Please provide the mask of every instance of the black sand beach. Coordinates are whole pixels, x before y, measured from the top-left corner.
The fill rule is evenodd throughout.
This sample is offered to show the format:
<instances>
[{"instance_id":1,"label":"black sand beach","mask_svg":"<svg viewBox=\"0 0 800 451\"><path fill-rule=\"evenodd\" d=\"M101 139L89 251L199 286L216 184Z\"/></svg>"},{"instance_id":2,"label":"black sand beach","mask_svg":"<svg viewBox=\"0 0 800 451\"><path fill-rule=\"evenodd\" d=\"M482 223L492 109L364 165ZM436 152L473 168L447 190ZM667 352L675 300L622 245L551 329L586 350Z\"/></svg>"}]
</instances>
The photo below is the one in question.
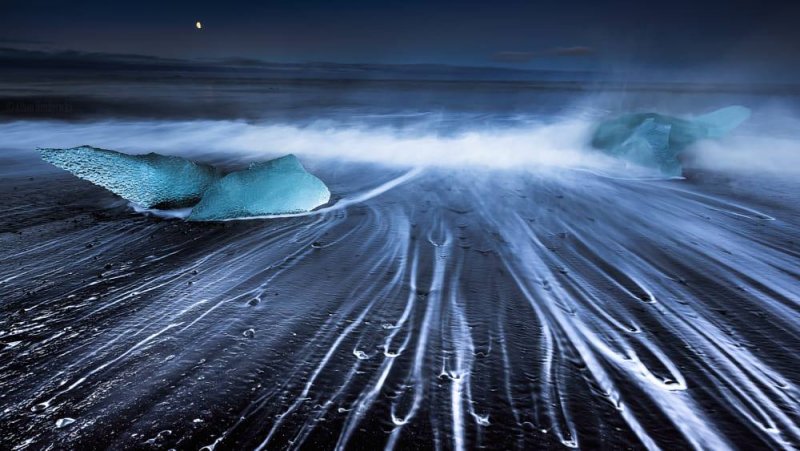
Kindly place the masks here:
<instances>
[{"instance_id":1,"label":"black sand beach","mask_svg":"<svg viewBox=\"0 0 800 451\"><path fill-rule=\"evenodd\" d=\"M0 435L10 448L137 449L354 448L633 448L788 448L798 443L797 291L800 275L800 202L797 181L694 172L685 180L622 180L571 169L543 172L427 168L411 174L397 186L344 208L302 217L216 223L189 223L140 215L106 191L61 172L3 178L0 284L0 381L3 385ZM378 165L315 164L340 202L408 173ZM33 172L45 166L30 161Z\"/></svg>"},{"instance_id":2,"label":"black sand beach","mask_svg":"<svg viewBox=\"0 0 800 451\"><path fill-rule=\"evenodd\" d=\"M562 449L794 449L800 444L800 365L796 354L800 340L800 192L796 89L777 86L599 83L552 74L470 72L453 82L442 81L443 67L274 66L207 73L204 67L73 59L73 63L20 60L0 78L0 211L0 449ZM41 161L35 147L71 147L86 144L130 153L161 152L234 169L291 152L329 187L334 197L325 209L296 217L200 223L137 212L127 201ZM644 174L587 148L587 136L596 120L632 111L654 111L686 117L732 104L753 108L753 117L729 137L689 148L683 179ZM501 81L505 78L541 76L540 81Z\"/></svg>"}]
</instances>

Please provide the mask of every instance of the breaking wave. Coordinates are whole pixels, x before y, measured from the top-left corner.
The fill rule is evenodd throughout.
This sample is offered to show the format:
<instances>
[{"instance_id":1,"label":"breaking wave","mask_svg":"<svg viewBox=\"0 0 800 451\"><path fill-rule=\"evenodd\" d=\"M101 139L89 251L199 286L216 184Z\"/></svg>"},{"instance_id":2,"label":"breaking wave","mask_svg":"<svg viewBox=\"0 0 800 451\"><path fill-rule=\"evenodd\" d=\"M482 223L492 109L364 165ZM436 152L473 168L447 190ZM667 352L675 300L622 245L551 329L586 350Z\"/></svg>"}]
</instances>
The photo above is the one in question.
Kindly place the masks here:
<instances>
[{"instance_id":1,"label":"breaking wave","mask_svg":"<svg viewBox=\"0 0 800 451\"><path fill-rule=\"evenodd\" d=\"M619 162L589 148L587 142L600 113L587 111L581 114L545 121L535 118L518 118L513 126L494 126L480 125L450 129L435 119L421 120L415 125L403 127L370 126L368 122L349 126L322 121L307 125L285 124L262 124L236 120L161 121L113 121L81 123L50 121L20 121L0 124L1 147L12 152L31 152L38 147L71 147L85 144L132 153L158 152L196 158L223 159L234 164L292 153L302 158L378 163L387 165L495 168L581 168L631 174L632 168L623 168ZM707 169L783 172L796 172L800 166L800 120L782 118L781 130L795 130L795 133L775 133L761 114L756 123L721 140L700 142L689 149L687 159L692 166Z\"/></svg>"}]
</instances>

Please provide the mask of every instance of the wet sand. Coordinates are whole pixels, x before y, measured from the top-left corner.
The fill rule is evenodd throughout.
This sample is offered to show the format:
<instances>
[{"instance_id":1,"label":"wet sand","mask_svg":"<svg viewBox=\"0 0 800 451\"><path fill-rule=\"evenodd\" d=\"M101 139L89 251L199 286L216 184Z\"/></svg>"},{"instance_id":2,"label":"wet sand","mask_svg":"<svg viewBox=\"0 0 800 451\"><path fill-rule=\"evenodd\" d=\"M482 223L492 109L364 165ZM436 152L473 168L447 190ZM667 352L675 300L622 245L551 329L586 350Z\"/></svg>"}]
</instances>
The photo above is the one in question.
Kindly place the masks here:
<instances>
[{"instance_id":1,"label":"wet sand","mask_svg":"<svg viewBox=\"0 0 800 451\"><path fill-rule=\"evenodd\" d=\"M40 172L7 171L1 184L0 289L0 436L6 449L60 449L219 449L538 448L790 448L800 443L799 391L800 191L792 179L690 172L687 180L623 180L575 170L539 172L426 169L395 188L343 208L301 217L202 224L142 216L104 190L60 172ZM318 174L342 201L402 175L406 170L363 165L319 165Z\"/></svg>"}]
</instances>

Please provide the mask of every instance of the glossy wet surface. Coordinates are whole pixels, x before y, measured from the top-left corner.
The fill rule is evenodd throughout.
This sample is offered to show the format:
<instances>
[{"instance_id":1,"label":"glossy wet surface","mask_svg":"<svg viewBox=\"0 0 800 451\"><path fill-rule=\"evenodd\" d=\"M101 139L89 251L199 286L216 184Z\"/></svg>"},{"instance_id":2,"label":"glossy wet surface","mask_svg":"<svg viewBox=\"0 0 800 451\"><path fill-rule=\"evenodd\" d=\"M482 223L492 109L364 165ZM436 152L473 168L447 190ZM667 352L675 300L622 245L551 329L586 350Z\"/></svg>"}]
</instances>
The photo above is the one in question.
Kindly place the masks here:
<instances>
[{"instance_id":1,"label":"glossy wet surface","mask_svg":"<svg viewBox=\"0 0 800 451\"><path fill-rule=\"evenodd\" d=\"M403 169L317 165L318 175L328 183L344 207L300 217L223 223L193 224L138 215L101 189L63 174L8 176L3 180L0 282L0 435L6 448L278 449L535 448L790 448L800 443L799 381L800 193L796 181L693 173L688 180L623 180L577 170L535 171L420 170L376 196L358 196L407 173Z\"/></svg>"}]
</instances>

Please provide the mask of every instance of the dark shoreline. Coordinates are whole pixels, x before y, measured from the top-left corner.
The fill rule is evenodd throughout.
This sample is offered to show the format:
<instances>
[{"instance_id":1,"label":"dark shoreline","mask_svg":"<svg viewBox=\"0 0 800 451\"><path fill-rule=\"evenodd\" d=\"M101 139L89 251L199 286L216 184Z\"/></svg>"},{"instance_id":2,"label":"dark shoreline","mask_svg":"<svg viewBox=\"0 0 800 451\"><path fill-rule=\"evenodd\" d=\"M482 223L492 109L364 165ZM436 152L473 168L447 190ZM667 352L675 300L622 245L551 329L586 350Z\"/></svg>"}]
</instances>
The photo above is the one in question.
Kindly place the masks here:
<instances>
[{"instance_id":1,"label":"dark shoreline","mask_svg":"<svg viewBox=\"0 0 800 451\"><path fill-rule=\"evenodd\" d=\"M695 173L687 181L618 181L577 173L494 176L429 169L416 178L366 202L322 216L201 224L139 216L101 189L63 174L4 180L0 297L0 382L5 388L0 430L6 444L97 449L198 448L218 442L218 449L268 447L298 447L347 442L350 447L450 447L458 436L471 447L544 448L574 444L588 448L642 448L646 439L668 449L697 443L760 447L798 439L784 422L778 436L764 432L735 406L746 399L778 420L782 411L788 422L797 411L787 404L800 380L792 343L800 336L790 289L798 284L800 201L793 183ZM350 187L387 176L376 169L320 171L333 190L346 196ZM729 385L743 377L753 378L745 399ZM691 400L681 419L669 412L679 400ZM77 420L59 429L54 424L63 417ZM656 378L652 379L631 363L637 360ZM702 420L687 430L680 421Z\"/></svg>"}]
</instances>

